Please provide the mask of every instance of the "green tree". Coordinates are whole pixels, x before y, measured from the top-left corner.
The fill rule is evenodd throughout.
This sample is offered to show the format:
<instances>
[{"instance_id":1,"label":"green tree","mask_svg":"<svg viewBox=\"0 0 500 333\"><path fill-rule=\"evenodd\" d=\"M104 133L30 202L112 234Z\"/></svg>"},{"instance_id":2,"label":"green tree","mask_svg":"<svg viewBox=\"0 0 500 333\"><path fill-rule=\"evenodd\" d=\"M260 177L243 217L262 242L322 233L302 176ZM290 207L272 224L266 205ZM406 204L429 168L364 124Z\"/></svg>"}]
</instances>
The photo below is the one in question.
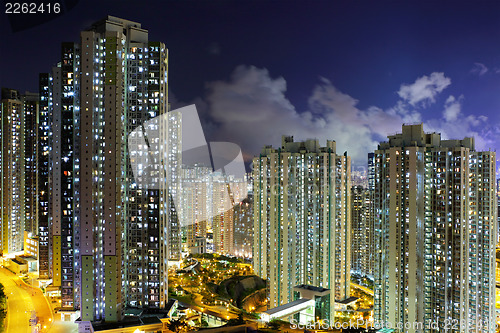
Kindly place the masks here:
<instances>
[{"instance_id":1,"label":"green tree","mask_svg":"<svg viewBox=\"0 0 500 333\"><path fill-rule=\"evenodd\" d=\"M267 323L268 328L269 328L273 330L279 330L279 329L281 325L279 321L280 320L274 319L271 320L271 321Z\"/></svg>"},{"instance_id":2,"label":"green tree","mask_svg":"<svg viewBox=\"0 0 500 333\"><path fill-rule=\"evenodd\" d=\"M0 331L3 331L5 328L5 324L4 324L7 313L7 298L5 292L5 287L0 282Z\"/></svg>"},{"instance_id":3,"label":"green tree","mask_svg":"<svg viewBox=\"0 0 500 333\"><path fill-rule=\"evenodd\" d=\"M243 314L244 313L240 312L237 318L230 319L227 324L230 326L236 326L245 324L245 320L243 318Z\"/></svg>"},{"instance_id":4,"label":"green tree","mask_svg":"<svg viewBox=\"0 0 500 333\"><path fill-rule=\"evenodd\" d=\"M167 327L170 331L178 333L188 332L189 330L189 325L183 321L179 319L173 319L175 320L171 320L167 325Z\"/></svg>"}]
</instances>

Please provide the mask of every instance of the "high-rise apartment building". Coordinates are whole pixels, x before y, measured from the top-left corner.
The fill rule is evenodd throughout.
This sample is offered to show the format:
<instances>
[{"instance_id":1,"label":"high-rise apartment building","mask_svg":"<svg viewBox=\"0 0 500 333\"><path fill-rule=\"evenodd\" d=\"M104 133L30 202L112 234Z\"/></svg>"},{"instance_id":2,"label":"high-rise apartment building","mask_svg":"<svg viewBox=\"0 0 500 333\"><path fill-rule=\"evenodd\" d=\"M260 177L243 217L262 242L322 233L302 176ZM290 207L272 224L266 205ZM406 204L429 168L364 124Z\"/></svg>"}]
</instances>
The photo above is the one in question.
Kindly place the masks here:
<instances>
[{"instance_id":1,"label":"high-rise apartment building","mask_svg":"<svg viewBox=\"0 0 500 333\"><path fill-rule=\"evenodd\" d=\"M329 304L324 305L324 319L334 319L335 301L342 301L349 297L350 279L351 214L350 209L350 159L347 154L337 155L335 141L327 141L326 147L321 147L316 139L303 142L294 142L292 137L283 137L281 148L265 147L259 156L253 159L254 231L253 265L256 274L269 281L268 286L269 307L273 308L296 300L293 288L302 285L329 289Z\"/></svg>"},{"instance_id":2,"label":"high-rise apartment building","mask_svg":"<svg viewBox=\"0 0 500 333\"><path fill-rule=\"evenodd\" d=\"M375 252L375 236L374 232L375 210L375 166L374 153L369 153L368 156L367 182L368 186L368 192L365 198L365 204L366 234L366 240L367 244L366 247L368 252L367 257L364 261L366 265L366 273L369 277L373 278L374 274Z\"/></svg>"},{"instance_id":3,"label":"high-rise apartment building","mask_svg":"<svg viewBox=\"0 0 500 333\"><path fill-rule=\"evenodd\" d=\"M497 207L498 205L497 214L498 215L497 218L498 221L497 226L497 243L499 243L500 241L500 179L497 179Z\"/></svg>"},{"instance_id":4,"label":"high-rise apartment building","mask_svg":"<svg viewBox=\"0 0 500 333\"><path fill-rule=\"evenodd\" d=\"M167 282L168 260L172 260L177 261L181 259L181 245L182 241L181 232L181 216L179 212L181 204L175 199L182 196L182 161L183 157L182 133L183 113L177 110L173 111L169 110L167 114L166 121L162 121L163 127L158 134L162 133L162 143L160 151L164 158L160 163L167 182L159 181L160 195L160 205L161 209L160 218L160 222L163 228L162 232L167 242L162 242L162 251L165 255L162 264L161 270L164 275L163 279Z\"/></svg>"},{"instance_id":5,"label":"high-rise apartment building","mask_svg":"<svg viewBox=\"0 0 500 333\"><path fill-rule=\"evenodd\" d=\"M352 271L363 276L373 277L374 249L374 191L374 153L368 153L368 169L363 172L358 172L358 178L353 180L351 201L352 205L351 209L352 219L352 250L351 248L352 261L351 265Z\"/></svg>"},{"instance_id":6,"label":"high-rise apartment building","mask_svg":"<svg viewBox=\"0 0 500 333\"><path fill-rule=\"evenodd\" d=\"M248 190L246 180L235 178L234 175L227 175L214 173L212 182L213 186L212 193L213 216L212 224L213 236L214 252L229 255L235 255L235 241L234 237L235 221L235 206L240 204L240 198L246 198Z\"/></svg>"},{"instance_id":7,"label":"high-rise apartment building","mask_svg":"<svg viewBox=\"0 0 500 333\"><path fill-rule=\"evenodd\" d=\"M36 234L38 221L37 210L37 132L36 118L38 113L38 95L27 92L23 95L12 89L2 88L0 117L1 121L0 138L2 146L0 153L0 167L2 179L1 184L1 250L4 254L22 251L24 242L24 231L28 231L32 235Z\"/></svg>"},{"instance_id":8,"label":"high-rise apartment building","mask_svg":"<svg viewBox=\"0 0 500 333\"><path fill-rule=\"evenodd\" d=\"M363 243L365 236L364 232L365 230L364 203L364 198L366 191L362 186L356 185L351 187L351 220L352 224L351 229L352 234L351 239L351 270L358 273L362 271L362 261L365 256Z\"/></svg>"},{"instance_id":9,"label":"high-rise apartment building","mask_svg":"<svg viewBox=\"0 0 500 333\"><path fill-rule=\"evenodd\" d=\"M48 196L41 185L39 210L40 256L41 275L52 278L54 285L61 288L62 308L80 310L82 322L103 320L111 322L121 320L124 306L149 307L163 307L167 301L167 263L169 252L167 248L170 216L168 190L160 185L163 174L159 168L161 147L168 133L159 129L163 122L149 121L167 113L167 64L168 52L163 43L148 41L148 32L138 23L109 16L80 33L80 43L62 43L61 61L51 72L40 76L41 107L39 127L42 153L39 157L41 184L47 184ZM150 137L146 143L138 142L139 150L128 149L136 138L129 137L130 133L147 122L144 132L164 132L164 137ZM141 166L148 175L140 179L135 178L132 165L141 158L141 154L147 155L153 167Z\"/></svg>"},{"instance_id":10,"label":"high-rise apartment building","mask_svg":"<svg viewBox=\"0 0 500 333\"><path fill-rule=\"evenodd\" d=\"M253 193L249 192L247 197L241 202L236 205L233 210L234 212L234 255L248 258L252 256L253 238Z\"/></svg>"},{"instance_id":11,"label":"high-rise apartment building","mask_svg":"<svg viewBox=\"0 0 500 333\"><path fill-rule=\"evenodd\" d=\"M39 75L39 98L38 133L38 166L37 170L38 176L38 201L37 205L39 246L38 250L39 270L39 275L40 279L48 279L51 275L51 269L49 263L50 252L49 245L50 238L49 233L49 174L50 170L49 165L49 161L50 147L49 142L50 128L49 105L50 95L49 86L50 78L48 73L44 73Z\"/></svg>"},{"instance_id":12,"label":"high-rise apartment building","mask_svg":"<svg viewBox=\"0 0 500 333\"><path fill-rule=\"evenodd\" d=\"M24 210L25 216L25 225L24 229L31 237L38 234L38 177L37 173L38 167L38 156L39 152L38 139L38 128L37 119L39 112L39 94L26 92L23 96L24 122L24 156L25 166L24 164L25 176L24 186L25 198Z\"/></svg>"},{"instance_id":13,"label":"high-rise apartment building","mask_svg":"<svg viewBox=\"0 0 500 333\"><path fill-rule=\"evenodd\" d=\"M61 292L62 307L66 309L73 309L75 305L75 275L79 275L79 270L75 265L77 254L75 243L79 234L75 232L75 224L78 224L78 212L79 208L77 195L79 186L79 179L77 175L79 171L78 128L80 122L78 85L79 55L78 45L74 43L63 43L61 49L61 62L47 76L43 76L43 80L48 77L47 86L43 86L40 92L41 118L47 117L49 124L48 147L49 147L48 166L40 169L40 180L46 177L48 196L47 200L48 208L48 265L53 286L60 288ZM45 220L40 225L40 238L43 239L42 231L45 227ZM40 241L40 252L45 251L45 246ZM45 92L48 92L48 100L43 99ZM41 138L43 147L45 139ZM43 127L39 131L43 133Z\"/></svg>"},{"instance_id":14,"label":"high-rise apartment building","mask_svg":"<svg viewBox=\"0 0 500 333\"><path fill-rule=\"evenodd\" d=\"M473 137L460 140L441 140L440 134L424 133L422 124L403 126L402 133L390 136L388 141L380 144L374 155L375 203L376 214L375 223L376 256L375 275L375 320L379 323L388 323L394 328L399 325L397 332L494 332L494 326L489 326L495 317L495 250L496 240L495 153L490 151L475 152Z\"/></svg>"},{"instance_id":15,"label":"high-rise apartment building","mask_svg":"<svg viewBox=\"0 0 500 333\"><path fill-rule=\"evenodd\" d=\"M232 175L226 175L220 172L213 172L211 168L200 164L191 165L184 165L182 169L182 190L180 211L185 225L187 248L190 252L197 249L201 238L207 239L210 230L213 234L214 252L229 255L235 255L234 225L235 217L235 207L240 204L239 200L245 198L248 190L246 180L236 178Z\"/></svg>"},{"instance_id":16,"label":"high-rise apartment building","mask_svg":"<svg viewBox=\"0 0 500 333\"><path fill-rule=\"evenodd\" d=\"M351 188L351 215L352 226L351 249L351 270L363 276L372 276L373 272L372 258L373 246L372 227L371 223L373 220L370 215L371 209L370 191L362 186L357 185Z\"/></svg>"},{"instance_id":17,"label":"high-rise apartment building","mask_svg":"<svg viewBox=\"0 0 500 333\"><path fill-rule=\"evenodd\" d=\"M200 164L196 164L191 166L183 165L181 179L182 187L181 206L179 210L185 220L186 230L186 237L187 247L190 253L192 248L197 247L197 237L207 238L207 230L212 228L212 175L212 168Z\"/></svg>"}]
</instances>

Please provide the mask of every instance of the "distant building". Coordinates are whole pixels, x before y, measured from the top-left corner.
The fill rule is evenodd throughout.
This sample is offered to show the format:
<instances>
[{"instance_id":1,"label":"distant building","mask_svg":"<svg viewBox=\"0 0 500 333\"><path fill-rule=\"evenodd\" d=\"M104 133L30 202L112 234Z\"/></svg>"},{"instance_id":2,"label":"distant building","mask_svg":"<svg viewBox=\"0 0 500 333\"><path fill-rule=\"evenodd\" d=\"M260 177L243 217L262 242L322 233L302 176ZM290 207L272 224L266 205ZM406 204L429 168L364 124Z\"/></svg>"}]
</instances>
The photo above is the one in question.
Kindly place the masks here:
<instances>
[{"instance_id":1,"label":"distant building","mask_svg":"<svg viewBox=\"0 0 500 333\"><path fill-rule=\"evenodd\" d=\"M196 248L195 243L199 242L200 237L205 238L209 244L207 251L230 255L235 255L235 221L236 217L235 212L240 203L235 201L245 197L248 189L246 179L237 179L232 175L227 176L219 172L213 172L211 168L203 165L197 164L193 165L183 165L181 173L182 190L180 211L185 225L186 247L190 253Z\"/></svg>"},{"instance_id":2,"label":"distant building","mask_svg":"<svg viewBox=\"0 0 500 333\"><path fill-rule=\"evenodd\" d=\"M352 258L351 265L351 269L352 271L362 275L372 276L373 272L372 257L372 231L370 223L371 219L370 218L370 192L365 188L361 186L353 186L351 189L351 212L352 216L351 220L352 224L351 253Z\"/></svg>"},{"instance_id":3,"label":"distant building","mask_svg":"<svg viewBox=\"0 0 500 333\"><path fill-rule=\"evenodd\" d=\"M252 257L253 237L253 193L250 192L244 200L235 206L233 210L234 214L234 255L248 258Z\"/></svg>"},{"instance_id":4,"label":"distant building","mask_svg":"<svg viewBox=\"0 0 500 333\"><path fill-rule=\"evenodd\" d=\"M433 325L420 330L410 324L399 332L445 332L448 323L458 323L457 332L495 332L495 253L497 224L495 189L495 153L490 151L475 152L473 137L460 140L441 140L440 134L424 133L422 124L416 125L403 125L401 133L387 137L389 141L381 143L375 153L375 229L376 251L374 303L375 320L379 323L433 323Z\"/></svg>"},{"instance_id":5,"label":"distant building","mask_svg":"<svg viewBox=\"0 0 500 333\"><path fill-rule=\"evenodd\" d=\"M214 217L212 222L214 251L216 253L228 255L235 255L235 241L234 237L235 233L235 209L240 203L238 198L246 198L248 189L246 180L234 178L233 175L228 176L214 173L212 199L214 209L213 213Z\"/></svg>"},{"instance_id":6,"label":"distant building","mask_svg":"<svg viewBox=\"0 0 500 333\"><path fill-rule=\"evenodd\" d=\"M38 198L38 157L39 153L38 136L38 127L37 120L39 113L39 94L27 92L22 97L23 101L24 115L24 163L25 161L24 170L25 175L24 184L25 199L24 208L24 213L25 223L24 230L35 236L38 232L38 208L37 204Z\"/></svg>"},{"instance_id":7,"label":"distant building","mask_svg":"<svg viewBox=\"0 0 500 333\"><path fill-rule=\"evenodd\" d=\"M259 156L253 159L254 229L253 266L256 274L269 281L268 288L269 308L275 308L295 301L294 287L304 285L329 289L328 303L323 306L324 319L332 320L334 316L335 302L349 298L350 290L351 241L350 184L350 159L347 154L337 155L335 141L327 141L326 147L321 147L316 139L303 142L294 142L292 137L283 137L281 148L265 147Z\"/></svg>"},{"instance_id":8,"label":"distant building","mask_svg":"<svg viewBox=\"0 0 500 333\"><path fill-rule=\"evenodd\" d=\"M368 188L368 175L366 170L354 170L352 171L351 172L351 180L352 186L360 186L364 188Z\"/></svg>"},{"instance_id":9,"label":"distant building","mask_svg":"<svg viewBox=\"0 0 500 333\"><path fill-rule=\"evenodd\" d=\"M183 165L181 172L181 181L182 191L180 213L186 221L186 240L188 249L195 247L195 243L199 241L198 237L207 238L207 230L212 228L212 176L211 178L212 168L197 164L190 166Z\"/></svg>"},{"instance_id":10,"label":"distant building","mask_svg":"<svg viewBox=\"0 0 500 333\"><path fill-rule=\"evenodd\" d=\"M375 250L374 245L374 188L375 184L374 179L374 153L368 153L368 168L363 186L355 185L352 188L351 202L352 226L352 248L351 252L352 258L351 268L353 272L372 278L374 271Z\"/></svg>"}]
</instances>

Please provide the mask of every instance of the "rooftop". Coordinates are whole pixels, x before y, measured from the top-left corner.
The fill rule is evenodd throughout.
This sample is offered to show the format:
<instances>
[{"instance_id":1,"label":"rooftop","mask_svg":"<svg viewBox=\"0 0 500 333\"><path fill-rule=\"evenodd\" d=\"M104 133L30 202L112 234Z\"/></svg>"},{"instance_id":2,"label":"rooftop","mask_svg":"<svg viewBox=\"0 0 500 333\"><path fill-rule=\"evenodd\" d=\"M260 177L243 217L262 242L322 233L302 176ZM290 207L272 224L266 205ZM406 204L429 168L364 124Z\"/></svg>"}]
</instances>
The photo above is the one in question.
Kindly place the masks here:
<instances>
[{"instance_id":1,"label":"rooftop","mask_svg":"<svg viewBox=\"0 0 500 333\"><path fill-rule=\"evenodd\" d=\"M272 315L285 310L311 301L310 299L301 298L301 299L296 300L286 304L263 312L269 315Z\"/></svg>"},{"instance_id":2,"label":"rooftop","mask_svg":"<svg viewBox=\"0 0 500 333\"><path fill-rule=\"evenodd\" d=\"M302 284L297 286L293 288L296 289L303 289L317 292L321 292L328 291L329 289L321 287L317 287L315 286Z\"/></svg>"}]
</instances>

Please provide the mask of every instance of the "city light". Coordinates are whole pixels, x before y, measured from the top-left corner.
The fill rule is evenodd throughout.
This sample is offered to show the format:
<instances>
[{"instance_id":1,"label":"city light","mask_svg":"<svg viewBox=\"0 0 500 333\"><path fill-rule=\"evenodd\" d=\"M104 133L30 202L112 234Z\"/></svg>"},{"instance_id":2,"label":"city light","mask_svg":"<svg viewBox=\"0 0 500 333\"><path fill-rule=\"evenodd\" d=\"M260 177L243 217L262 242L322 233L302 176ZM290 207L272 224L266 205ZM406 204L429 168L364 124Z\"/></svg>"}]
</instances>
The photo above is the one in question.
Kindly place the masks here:
<instances>
[{"instance_id":1,"label":"city light","mask_svg":"<svg viewBox=\"0 0 500 333\"><path fill-rule=\"evenodd\" d=\"M93 22L69 2L63 11L51 4L6 3L6 33L2 35L2 72L4 80L0 98L0 211L0 327L6 331L57 332L188 332L209 329L285 331L341 331L375 328L378 332L457 331L497 333L500 317L500 176L497 152L500 148L499 103L500 72L498 40L500 3L440 5L409 2L403 6L353 5L345 1L285 4L282 0L252 3L248 0L215 4L199 1L159 4L146 16L144 3L120 7L124 18L110 16L117 4L104 0L94 8L102 19Z\"/></svg>"}]
</instances>

